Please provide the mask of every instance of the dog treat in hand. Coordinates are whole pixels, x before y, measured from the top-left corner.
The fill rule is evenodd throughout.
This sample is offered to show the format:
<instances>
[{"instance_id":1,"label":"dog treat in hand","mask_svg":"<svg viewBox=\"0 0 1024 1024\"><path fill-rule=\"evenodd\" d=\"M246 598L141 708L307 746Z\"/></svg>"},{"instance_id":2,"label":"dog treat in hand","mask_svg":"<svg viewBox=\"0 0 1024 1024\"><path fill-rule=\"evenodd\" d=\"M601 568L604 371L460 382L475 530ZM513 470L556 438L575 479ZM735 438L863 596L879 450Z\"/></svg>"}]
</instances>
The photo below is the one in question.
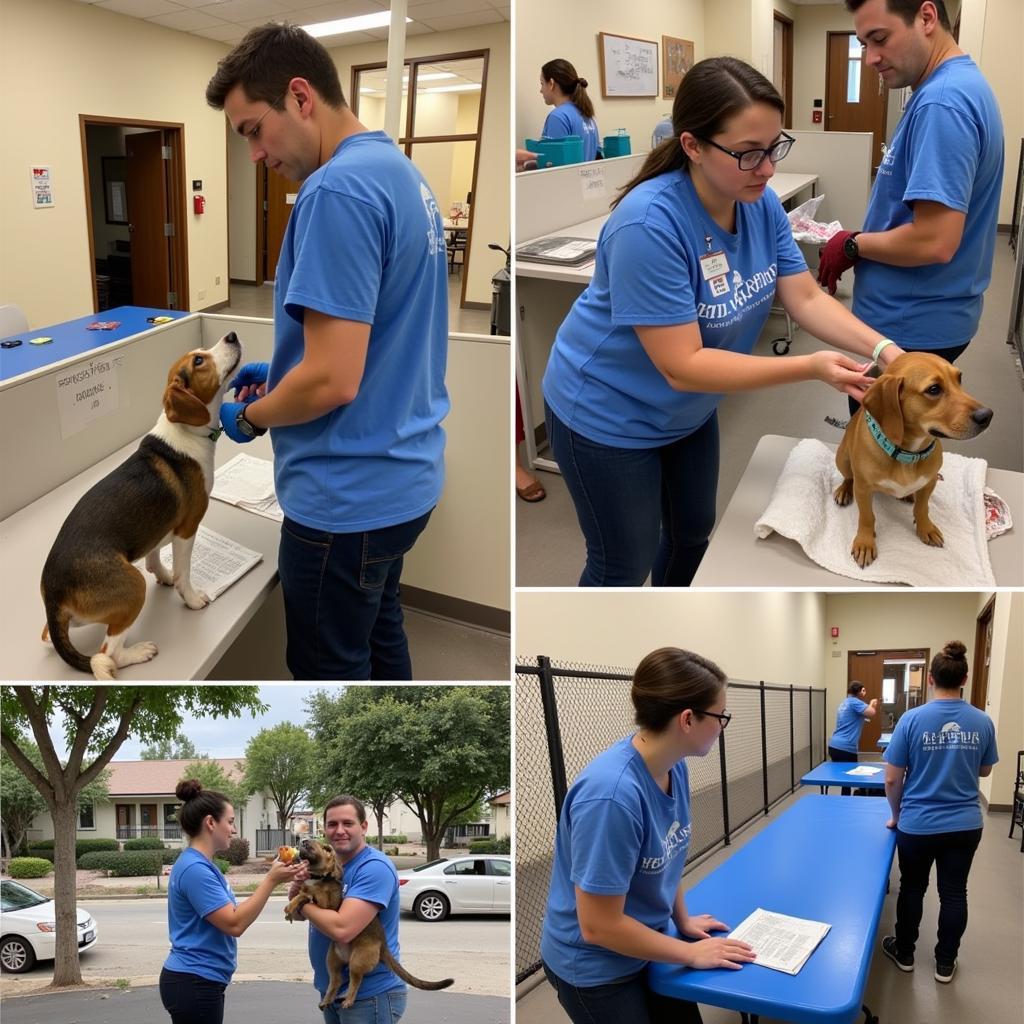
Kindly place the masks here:
<instances>
[{"instance_id":1,"label":"dog treat in hand","mask_svg":"<svg viewBox=\"0 0 1024 1024\"><path fill-rule=\"evenodd\" d=\"M298 858L299 854L298 848L289 846L278 846L277 859L284 864L291 864Z\"/></svg>"}]
</instances>

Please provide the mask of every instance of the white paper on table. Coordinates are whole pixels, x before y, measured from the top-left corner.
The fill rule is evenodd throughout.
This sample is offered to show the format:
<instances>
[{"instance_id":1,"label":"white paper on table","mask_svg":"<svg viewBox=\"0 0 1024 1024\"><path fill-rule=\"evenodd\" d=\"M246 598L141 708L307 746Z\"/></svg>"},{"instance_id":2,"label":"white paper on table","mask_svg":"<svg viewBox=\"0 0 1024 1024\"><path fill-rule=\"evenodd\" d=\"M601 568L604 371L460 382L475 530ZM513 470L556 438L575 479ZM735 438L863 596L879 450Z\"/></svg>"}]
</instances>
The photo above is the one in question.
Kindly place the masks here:
<instances>
[{"instance_id":1,"label":"white paper on table","mask_svg":"<svg viewBox=\"0 0 1024 1024\"><path fill-rule=\"evenodd\" d=\"M262 554L247 548L205 527L200 524L192 553L190 577L193 588L204 592L212 602L262 560ZM172 548L170 544L160 550L161 561L168 570L172 571Z\"/></svg>"},{"instance_id":2,"label":"white paper on table","mask_svg":"<svg viewBox=\"0 0 1024 1024\"><path fill-rule=\"evenodd\" d=\"M283 522L283 513L276 499L272 462L241 453L216 470L211 497L278 522Z\"/></svg>"},{"instance_id":3,"label":"white paper on table","mask_svg":"<svg viewBox=\"0 0 1024 1024\"><path fill-rule=\"evenodd\" d=\"M874 776L883 770L879 767L875 766L861 765L845 772L846 775L863 776Z\"/></svg>"},{"instance_id":4,"label":"white paper on table","mask_svg":"<svg viewBox=\"0 0 1024 1024\"><path fill-rule=\"evenodd\" d=\"M758 956L754 964L793 975L797 974L814 950L831 928L830 924L791 917L757 908L727 937L748 943Z\"/></svg>"}]
</instances>

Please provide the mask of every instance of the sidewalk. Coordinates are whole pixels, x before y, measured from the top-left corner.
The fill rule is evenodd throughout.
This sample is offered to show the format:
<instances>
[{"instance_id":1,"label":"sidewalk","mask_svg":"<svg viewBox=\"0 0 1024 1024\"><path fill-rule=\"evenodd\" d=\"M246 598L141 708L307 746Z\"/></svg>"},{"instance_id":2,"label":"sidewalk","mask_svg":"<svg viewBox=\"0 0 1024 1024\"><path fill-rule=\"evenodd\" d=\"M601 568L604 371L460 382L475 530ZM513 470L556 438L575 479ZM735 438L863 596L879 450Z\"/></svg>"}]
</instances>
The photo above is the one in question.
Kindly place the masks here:
<instances>
[{"instance_id":1,"label":"sidewalk","mask_svg":"<svg viewBox=\"0 0 1024 1024\"><path fill-rule=\"evenodd\" d=\"M3 1024L40 1024L58 1021L73 1021L77 1024L137 1024L145 1020L157 1024L167 1019L156 986L134 989L93 989L8 999L3 1004ZM261 1024L268 1021L288 1021L292 1024L313 1024L323 1020L315 1002L316 994L310 983L266 982L239 982L228 987L224 1024ZM410 988L403 1024L435 1024L440 1021L450 1024L509 1024L511 1017L511 1000L502 998L472 995L454 995L444 992L423 992Z\"/></svg>"}]
</instances>

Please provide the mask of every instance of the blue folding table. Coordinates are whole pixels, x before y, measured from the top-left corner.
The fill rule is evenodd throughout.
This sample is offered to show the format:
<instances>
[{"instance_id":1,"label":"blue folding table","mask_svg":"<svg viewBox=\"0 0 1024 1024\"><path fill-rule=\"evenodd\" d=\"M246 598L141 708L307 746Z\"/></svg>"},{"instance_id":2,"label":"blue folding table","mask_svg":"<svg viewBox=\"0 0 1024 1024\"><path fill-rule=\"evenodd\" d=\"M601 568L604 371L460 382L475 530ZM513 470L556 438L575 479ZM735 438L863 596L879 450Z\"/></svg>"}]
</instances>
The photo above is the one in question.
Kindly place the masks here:
<instances>
[{"instance_id":1,"label":"blue folding table","mask_svg":"<svg viewBox=\"0 0 1024 1024\"><path fill-rule=\"evenodd\" d=\"M825 761L801 777L800 781L801 785L818 785L825 794L830 786L835 786L873 790L884 790L885 763L863 763L859 764ZM879 769L875 775L849 774L851 770L858 767L867 767Z\"/></svg>"},{"instance_id":2,"label":"blue folding table","mask_svg":"<svg viewBox=\"0 0 1024 1024\"><path fill-rule=\"evenodd\" d=\"M830 924L831 929L798 973L793 976L752 963L737 969L700 970L655 962L648 967L650 988L663 995L740 1011L745 1022L762 1014L799 1024L851 1024L859 1015L868 972L877 943L876 933L895 848L895 832L886 828L890 808L884 800L844 800L807 794L686 893L686 904L692 914L710 913L734 928L757 908ZM862 1008L868 1022L875 1020L866 1006Z\"/></svg>"},{"instance_id":3,"label":"blue folding table","mask_svg":"<svg viewBox=\"0 0 1024 1024\"><path fill-rule=\"evenodd\" d=\"M893 733L891 732L882 732L877 742L877 746L880 751L884 752L887 748L891 740Z\"/></svg>"}]
</instances>

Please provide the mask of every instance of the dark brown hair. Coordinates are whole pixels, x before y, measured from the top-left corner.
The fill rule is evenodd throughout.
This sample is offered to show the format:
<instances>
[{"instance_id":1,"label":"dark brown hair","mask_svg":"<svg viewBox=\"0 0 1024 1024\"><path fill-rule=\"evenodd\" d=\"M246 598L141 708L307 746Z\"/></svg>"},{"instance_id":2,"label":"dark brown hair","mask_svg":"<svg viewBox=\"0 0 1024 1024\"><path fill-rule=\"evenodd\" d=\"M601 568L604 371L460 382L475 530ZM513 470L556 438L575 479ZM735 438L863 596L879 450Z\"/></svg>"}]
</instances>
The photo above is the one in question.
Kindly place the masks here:
<instances>
[{"instance_id":1,"label":"dark brown hair","mask_svg":"<svg viewBox=\"0 0 1024 1024\"><path fill-rule=\"evenodd\" d=\"M962 685L967 675L966 646L961 641L951 641L946 644L942 651L935 655L931 663L930 672L936 686L942 689L957 689Z\"/></svg>"},{"instance_id":2,"label":"dark brown hair","mask_svg":"<svg viewBox=\"0 0 1024 1024\"><path fill-rule=\"evenodd\" d=\"M661 733L675 716L688 709L698 712L707 709L716 699L727 682L727 677L716 664L692 652L672 647L656 649L644 657L634 672L631 690L631 697L635 710L635 722L640 727Z\"/></svg>"},{"instance_id":3,"label":"dark brown hair","mask_svg":"<svg viewBox=\"0 0 1024 1024\"><path fill-rule=\"evenodd\" d=\"M854 695L859 694L860 690L864 688L864 684L858 681L851 681L848 686L848 695Z\"/></svg>"},{"instance_id":4,"label":"dark brown hair","mask_svg":"<svg viewBox=\"0 0 1024 1024\"><path fill-rule=\"evenodd\" d=\"M357 798L351 795L345 794L333 797L326 805L324 811L324 817L326 818L327 811L335 807L345 805L352 805L357 813L358 819L360 823L366 822L367 818L364 804Z\"/></svg>"},{"instance_id":5,"label":"dark brown hair","mask_svg":"<svg viewBox=\"0 0 1024 1024\"><path fill-rule=\"evenodd\" d=\"M230 802L224 794L211 790L205 790L198 779L181 780L177 785L175 795L184 802L178 811L177 817L181 826L188 836L193 837L199 835L204 818L211 814L217 822L223 817L226 807L230 806Z\"/></svg>"},{"instance_id":6,"label":"dark brown hair","mask_svg":"<svg viewBox=\"0 0 1024 1024\"><path fill-rule=\"evenodd\" d=\"M302 28L289 24L270 23L250 30L239 44L221 60L206 89L206 98L209 105L219 110L223 109L226 96L239 83L249 101L263 100L279 110L283 109L286 91L292 78L299 77L305 78L331 108L338 109L346 106L336 66L325 48Z\"/></svg>"},{"instance_id":7,"label":"dark brown hair","mask_svg":"<svg viewBox=\"0 0 1024 1024\"><path fill-rule=\"evenodd\" d=\"M553 80L576 107L584 118L594 118L594 107L586 91L588 84L587 80L579 77L575 68L569 61L559 58L545 63L541 68L541 73L545 81Z\"/></svg>"},{"instance_id":8,"label":"dark brown hair","mask_svg":"<svg viewBox=\"0 0 1024 1024\"><path fill-rule=\"evenodd\" d=\"M616 205L634 188L643 182L666 172L685 169L689 162L680 142L680 135L685 131L706 140L721 132L726 121L754 103L766 103L784 114L785 103L772 83L763 75L748 64L736 58L726 56L705 59L694 65L684 77L673 102L672 117L673 136L664 140L649 153L639 172L623 189L612 205Z\"/></svg>"},{"instance_id":9,"label":"dark brown hair","mask_svg":"<svg viewBox=\"0 0 1024 1024\"><path fill-rule=\"evenodd\" d=\"M886 8L889 13L899 16L907 25L911 25L925 0L886 0ZM943 0L931 0L936 9L939 21L943 28L948 32L952 32L950 20ZM851 13L856 12L867 0L846 0L846 8Z\"/></svg>"}]
</instances>

